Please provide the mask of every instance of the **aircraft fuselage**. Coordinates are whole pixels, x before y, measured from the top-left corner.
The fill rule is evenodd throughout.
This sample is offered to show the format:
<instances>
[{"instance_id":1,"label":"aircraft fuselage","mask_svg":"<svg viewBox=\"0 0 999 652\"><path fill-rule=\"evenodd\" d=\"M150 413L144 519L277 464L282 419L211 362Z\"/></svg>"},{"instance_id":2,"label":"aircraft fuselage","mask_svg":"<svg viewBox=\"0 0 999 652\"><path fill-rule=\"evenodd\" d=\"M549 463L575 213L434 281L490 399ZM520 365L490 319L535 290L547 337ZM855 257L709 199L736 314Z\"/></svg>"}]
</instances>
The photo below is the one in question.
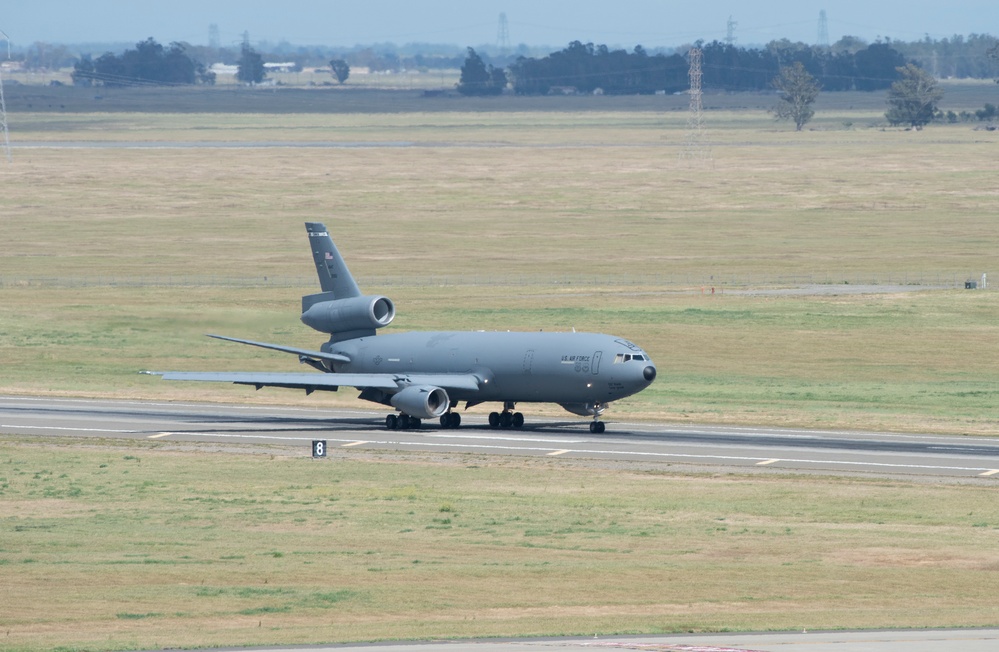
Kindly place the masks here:
<instances>
[{"instance_id":1,"label":"aircraft fuselage","mask_svg":"<svg viewBox=\"0 0 999 652\"><path fill-rule=\"evenodd\" d=\"M655 378L656 370L649 356L640 348L627 340L604 334L565 332L413 332L365 337L332 344L327 350L349 356L350 363L333 363L334 372L403 374L416 372L448 374L463 373L478 375L484 381L477 392L450 390L449 394L456 401L552 402L562 404L604 404L636 393L646 388Z\"/></svg>"}]
</instances>

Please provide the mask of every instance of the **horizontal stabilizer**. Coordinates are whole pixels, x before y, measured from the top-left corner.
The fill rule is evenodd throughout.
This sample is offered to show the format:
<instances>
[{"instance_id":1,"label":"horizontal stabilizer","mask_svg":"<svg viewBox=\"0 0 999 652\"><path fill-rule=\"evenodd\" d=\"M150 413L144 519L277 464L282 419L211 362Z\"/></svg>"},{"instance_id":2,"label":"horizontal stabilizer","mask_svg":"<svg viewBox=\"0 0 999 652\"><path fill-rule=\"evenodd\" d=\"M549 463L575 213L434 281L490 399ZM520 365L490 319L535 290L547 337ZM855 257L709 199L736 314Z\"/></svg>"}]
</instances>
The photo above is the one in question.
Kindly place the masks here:
<instances>
[{"instance_id":1,"label":"horizontal stabilizer","mask_svg":"<svg viewBox=\"0 0 999 652\"><path fill-rule=\"evenodd\" d=\"M259 342L212 334L207 337L250 345L273 350L337 362L349 363L351 361L348 356L341 354L328 353L306 349L281 345Z\"/></svg>"}]
</instances>

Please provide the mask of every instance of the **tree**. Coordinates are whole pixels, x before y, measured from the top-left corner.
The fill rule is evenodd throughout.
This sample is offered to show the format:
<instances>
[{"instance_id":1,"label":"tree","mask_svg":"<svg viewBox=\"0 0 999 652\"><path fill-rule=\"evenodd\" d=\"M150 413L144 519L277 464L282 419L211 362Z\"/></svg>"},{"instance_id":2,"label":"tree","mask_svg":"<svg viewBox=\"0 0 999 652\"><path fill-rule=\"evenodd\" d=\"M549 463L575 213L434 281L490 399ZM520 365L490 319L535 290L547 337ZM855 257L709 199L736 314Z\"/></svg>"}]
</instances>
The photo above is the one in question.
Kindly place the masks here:
<instances>
[{"instance_id":1,"label":"tree","mask_svg":"<svg viewBox=\"0 0 999 652\"><path fill-rule=\"evenodd\" d=\"M24 67L29 70L56 70L73 64L76 57L64 46L40 42L36 42L27 48L24 59Z\"/></svg>"},{"instance_id":2,"label":"tree","mask_svg":"<svg viewBox=\"0 0 999 652\"><path fill-rule=\"evenodd\" d=\"M264 80L264 66L262 58L252 47L244 44L241 51L241 55L238 61L237 79L247 84L257 84Z\"/></svg>"},{"instance_id":3,"label":"tree","mask_svg":"<svg viewBox=\"0 0 999 652\"><path fill-rule=\"evenodd\" d=\"M333 76L337 79L338 83L343 84L348 79L350 72L350 68L346 61L338 58L333 58L329 63Z\"/></svg>"},{"instance_id":4,"label":"tree","mask_svg":"<svg viewBox=\"0 0 999 652\"><path fill-rule=\"evenodd\" d=\"M772 80L772 85L780 94L777 104L771 110L778 120L793 120L798 132L813 117L814 113L812 106L816 99L820 88L813 76L806 70L801 62L797 61L793 65L781 67L779 75Z\"/></svg>"},{"instance_id":5,"label":"tree","mask_svg":"<svg viewBox=\"0 0 999 652\"><path fill-rule=\"evenodd\" d=\"M671 93L687 89L689 65L681 55L650 55L640 44L630 53L624 50L611 50L605 45L596 46L575 41L566 48L540 59L521 57L510 67L515 92L524 95L548 94L555 87L573 88L582 93L602 92L608 94L650 94L660 92Z\"/></svg>"},{"instance_id":6,"label":"tree","mask_svg":"<svg viewBox=\"0 0 999 652\"><path fill-rule=\"evenodd\" d=\"M891 125L908 124L917 131L933 120L938 111L937 104L943 97L943 92L931 75L912 63L896 69L902 78L893 83L888 92L887 101L889 108L885 115Z\"/></svg>"},{"instance_id":7,"label":"tree","mask_svg":"<svg viewBox=\"0 0 999 652\"><path fill-rule=\"evenodd\" d=\"M855 57L856 75L855 84L856 90L865 91L871 91L889 88L891 84L899 79L899 68L905 66L905 58L887 42L883 43L877 42L856 53Z\"/></svg>"},{"instance_id":8,"label":"tree","mask_svg":"<svg viewBox=\"0 0 999 652\"><path fill-rule=\"evenodd\" d=\"M90 87L94 85L94 81L96 74L96 66L90 54L83 56L75 63L71 78L75 86Z\"/></svg>"},{"instance_id":9,"label":"tree","mask_svg":"<svg viewBox=\"0 0 999 652\"><path fill-rule=\"evenodd\" d=\"M74 83L78 85L102 85L111 87L137 85L168 85L206 83L213 83L213 76L205 70L203 65L194 61L187 53L187 45L180 43L171 43L168 49L150 38L144 41L137 43L135 48L127 50L119 56L108 52L93 60L88 55L76 62L72 76Z\"/></svg>"},{"instance_id":10,"label":"tree","mask_svg":"<svg viewBox=\"0 0 999 652\"><path fill-rule=\"evenodd\" d=\"M467 51L467 56L461 70L461 75L457 90L464 95L499 95L507 85L506 73L501 69L494 68L491 64L487 66L473 48L469 47Z\"/></svg>"},{"instance_id":11,"label":"tree","mask_svg":"<svg viewBox=\"0 0 999 652\"><path fill-rule=\"evenodd\" d=\"M987 52L988 57L999 65L999 42L998 42L990 48ZM994 81L999 85L999 77Z\"/></svg>"}]
</instances>

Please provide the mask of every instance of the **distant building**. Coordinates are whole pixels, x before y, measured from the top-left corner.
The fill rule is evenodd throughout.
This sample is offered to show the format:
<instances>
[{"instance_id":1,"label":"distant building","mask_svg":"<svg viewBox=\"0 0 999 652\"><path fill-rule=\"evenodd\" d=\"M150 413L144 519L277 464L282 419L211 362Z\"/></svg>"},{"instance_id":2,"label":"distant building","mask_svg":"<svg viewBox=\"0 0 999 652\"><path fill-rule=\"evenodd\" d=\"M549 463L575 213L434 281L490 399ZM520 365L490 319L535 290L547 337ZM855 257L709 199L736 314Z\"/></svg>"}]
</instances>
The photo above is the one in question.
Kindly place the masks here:
<instances>
[{"instance_id":1,"label":"distant building","mask_svg":"<svg viewBox=\"0 0 999 652\"><path fill-rule=\"evenodd\" d=\"M219 63L215 63L210 66L209 70L217 75L231 75L235 76L238 72L238 66Z\"/></svg>"},{"instance_id":2,"label":"distant building","mask_svg":"<svg viewBox=\"0 0 999 652\"><path fill-rule=\"evenodd\" d=\"M271 63L263 63L266 72L293 72L299 67L295 62L275 62Z\"/></svg>"}]
</instances>

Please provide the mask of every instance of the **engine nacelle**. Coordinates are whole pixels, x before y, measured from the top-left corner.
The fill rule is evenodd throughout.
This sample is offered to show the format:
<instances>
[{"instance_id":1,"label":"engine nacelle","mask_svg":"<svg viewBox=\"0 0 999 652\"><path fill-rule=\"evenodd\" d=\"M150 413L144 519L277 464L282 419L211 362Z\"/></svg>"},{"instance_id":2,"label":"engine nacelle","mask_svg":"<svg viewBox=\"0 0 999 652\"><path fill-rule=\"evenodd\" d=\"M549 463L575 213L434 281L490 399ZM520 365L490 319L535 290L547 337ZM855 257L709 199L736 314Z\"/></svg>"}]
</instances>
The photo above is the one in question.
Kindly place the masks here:
<instances>
[{"instance_id":1,"label":"engine nacelle","mask_svg":"<svg viewBox=\"0 0 999 652\"><path fill-rule=\"evenodd\" d=\"M425 419L439 417L449 409L450 405L449 397L445 390L439 387L423 385L413 385L405 388L390 397L390 402L393 407L410 416Z\"/></svg>"},{"instance_id":2,"label":"engine nacelle","mask_svg":"<svg viewBox=\"0 0 999 652\"><path fill-rule=\"evenodd\" d=\"M395 307L391 300L383 296L361 296L343 299L320 300L307 306L303 305L302 322L318 331L329 334L372 330L386 326L391 323L395 316ZM314 295L302 298L304 305L311 299L321 299L324 295Z\"/></svg>"}]
</instances>

